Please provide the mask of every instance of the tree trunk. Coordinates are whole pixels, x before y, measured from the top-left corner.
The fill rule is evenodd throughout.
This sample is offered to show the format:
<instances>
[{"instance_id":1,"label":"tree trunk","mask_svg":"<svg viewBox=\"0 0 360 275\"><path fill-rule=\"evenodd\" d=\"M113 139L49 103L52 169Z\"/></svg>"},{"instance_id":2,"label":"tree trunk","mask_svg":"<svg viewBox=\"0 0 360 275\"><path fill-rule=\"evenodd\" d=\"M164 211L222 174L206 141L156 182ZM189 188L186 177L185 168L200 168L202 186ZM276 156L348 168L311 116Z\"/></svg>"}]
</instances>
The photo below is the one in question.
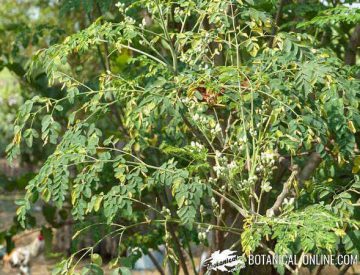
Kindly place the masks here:
<instances>
[{"instance_id":1,"label":"tree trunk","mask_svg":"<svg viewBox=\"0 0 360 275\"><path fill-rule=\"evenodd\" d=\"M345 63L349 65L355 65L356 63L357 48L360 46L360 24L357 24L351 36L349 41L348 46L345 53Z\"/></svg>"}]
</instances>

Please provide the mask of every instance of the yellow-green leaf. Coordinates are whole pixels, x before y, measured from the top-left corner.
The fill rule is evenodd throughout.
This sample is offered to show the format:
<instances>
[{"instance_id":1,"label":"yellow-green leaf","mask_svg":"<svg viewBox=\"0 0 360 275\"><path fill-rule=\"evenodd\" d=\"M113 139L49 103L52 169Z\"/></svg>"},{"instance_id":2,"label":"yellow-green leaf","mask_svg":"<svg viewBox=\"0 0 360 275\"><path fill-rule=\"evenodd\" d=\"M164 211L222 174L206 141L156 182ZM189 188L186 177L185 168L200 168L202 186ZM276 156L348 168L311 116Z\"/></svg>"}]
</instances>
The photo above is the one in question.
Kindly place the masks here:
<instances>
[{"instance_id":1,"label":"yellow-green leaf","mask_svg":"<svg viewBox=\"0 0 360 275\"><path fill-rule=\"evenodd\" d=\"M356 156L354 160L354 165L352 169L352 173L356 174L357 173L360 171L360 156Z\"/></svg>"},{"instance_id":2,"label":"yellow-green leaf","mask_svg":"<svg viewBox=\"0 0 360 275\"><path fill-rule=\"evenodd\" d=\"M356 129L352 121L348 121L348 126L350 130L352 133L356 133Z\"/></svg>"},{"instance_id":3,"label":"yellow-green leaf","mask_svg":"<svg viewBox=\"0 0 360 275\"><path fill-rule=\"evenodd\" d=\"M94 208L95 212L97 212L100 208L102 200L103 200L103 196L101 195L102 196L98 196L95 201Z\"/></svg>"}]
</instances>

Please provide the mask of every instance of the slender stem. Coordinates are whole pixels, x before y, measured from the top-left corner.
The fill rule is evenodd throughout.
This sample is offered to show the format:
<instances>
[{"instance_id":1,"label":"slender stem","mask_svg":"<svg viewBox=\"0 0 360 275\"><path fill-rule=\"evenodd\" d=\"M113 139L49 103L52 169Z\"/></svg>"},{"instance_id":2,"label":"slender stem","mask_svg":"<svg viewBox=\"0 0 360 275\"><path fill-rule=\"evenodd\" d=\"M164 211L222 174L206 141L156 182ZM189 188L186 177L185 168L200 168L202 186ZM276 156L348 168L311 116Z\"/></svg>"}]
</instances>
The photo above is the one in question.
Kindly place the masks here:
<instances>
[{"instance_id":1,"label":"slender stem","mask_svg":"<svg viewBox=\"0 0 360 275\"><path fill-rule=\"evenodd\" d=\"M160 15L160 19L162 24L162 28L164 32L165 36L168 41L167 42L169 43L170 51L172 56L173 62L173 70L175 75L177 75L177 57L176 52L172 43L171 37L170 36L168 32L167 26L166 26L164 17L162 11L161 7L158 0L155 1Z\"/></svg>"},{"instance_id":2,"label":"slender stem","mask_svg":"<svg viewBox=\"0 0 360 275\"><path fill-rule=\"evenodd\" d=\"M148 251L148 255L151 260L155 266L157 270L158 270L161 275L165 275L165 273L163 269L159 263L158 263L156 259L153 255L151 251Z\"/></svg>"},{"instance_id":3,"label":"slender stem","mask_svg":"<svg viewBox=\"0 0 360 275\"><path fill-rule=\"evenodd\" d=\"M125 48L144 55L156 61L166 67L167 67L167 64L163 61L156 57L150 54L135 48L124 44L118 43L116 45L119 51L122 49L120 48Z\"/></svg>"},{"instance_id":4,"label":"slender stem","mask_svg":"<svg viewBox=\"0 0 360 275\"><path fill-rule=\"evenodd\" d=\"M247 217L248 215L247 211L225 196L217 191L218 190L212 189L212 193L213 192L218 196L222 198L226 201L238 211L243 217Z\"/></svg>"},{"instance_id":5,"label":"slender stem","mask_svg":"<svg viewBox=\"0 0 360 275\"><path fill-rule=\"evenodd\" d=\"M262 243L260 243L260 246L266 250L270 255L274 256L276 255L274 251L271 250L266 244ZM286 264L284 264L287 269L292 273L294 272L294 269L289 266L289 265L285 263Z\"/></svg>"}]
</instances>

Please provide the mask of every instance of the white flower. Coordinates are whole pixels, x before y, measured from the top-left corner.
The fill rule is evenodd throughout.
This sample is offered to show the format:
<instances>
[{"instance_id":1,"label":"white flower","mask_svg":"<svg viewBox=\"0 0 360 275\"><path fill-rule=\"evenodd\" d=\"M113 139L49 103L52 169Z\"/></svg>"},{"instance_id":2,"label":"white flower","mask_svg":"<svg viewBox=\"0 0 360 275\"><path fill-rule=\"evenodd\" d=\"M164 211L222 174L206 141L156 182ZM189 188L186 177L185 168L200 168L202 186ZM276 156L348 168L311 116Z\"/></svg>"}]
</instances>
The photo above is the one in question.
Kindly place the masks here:
<instances>
[{"instance_id":1,"label":"white flower","mask_svg":"<svg viewBox=\"0 0 360 275\"><path fill-rule=\"evenodd\" d=\"M201 143L197 142L195 142L195 146L200 149L203 149L204 147Z\"/></svg>"},{"instance_id":2,"label":"white flower","mask_svg":"<svg viewBox=\"0 0 360 275\"><path fill-rule=\"evenodd\" d=\"M235 166L237 166L235 161L233 161L228 164L228 169L231 170L235 168L237 167Z\"/></svg>"},{"instance_id":3,"label":"white flower","mask_svg":"<svg viewBox=\"0 0 360 275\"><path fill-rule=\"evenodd\" d=\"M261 153L261 161L264 163L274 164L275 160L274 161L275 155L275 154L271 152L268 151L266 152Z\"/></svg>"},{"instance_id":4,"label":"white flower","mask_svg":"<svg viewBox=\"0 0 360 275\"><path fill-rule=\"evenodd\" d=\"M182 103L186 104L190 102L188 101L190 101L188 97L184 98L182 98L180 99Z\"/></svg>"},{"instance_id":5,"label":"white flower","mask_svg":"<svg viewBox=\"0 0 360 275\"><path fill-rule=\"evenodd\" d=\"M249 132L252 136L256 136L257 135L257 131L253 129L250 129Z\"/></svg>"},{"instance_id":6,"label":"white flower","mask_svg":"<svg viewBox=\"0 0 360 275\"><path fill-rule=\"evenodd\" d=\"M116 3L115 5L119 10L121 12L125 11L124 10L125 4L120 2Z\"/></svg>"},{"instance_id":7,"label":"white flower","mask_svg":"<svg viewBox=\"0 0 360 275\"><path fill-rule=\"evenodd\" d=\"M204 232L199 232L198 235L199 240L206 240L206 233Z\"/></svg>"},{"instance_id":8,"label":"white flower","mask_svg":"<svg viewBox=\"0 0 360 275\"><path fill-rule=\"evenodd\" d=\"M244 143L245 141L246 143L247 139L246 135L245 135L239 139L239 141Z\"/></svg>"},{"instance_id":9,"label":"white flower","mask_svg":"<svg viewBox=\"0 0 360 275\"><path fill-rule=\"evenodd\" d=\"M211 177L210 176L208 181L210 184L215 183L216 183L216 179Z\"/></svg>"},{"instance_id":10,"label":"white flower","mask_svg":"<svg viewBox=\"0 0 360 275\"><path fill-rule=\"evenodd\" d=\"M265 152L263 153L261 153L262 158L268 159L272 159L273 155L273 154Z\"/></svg>"},{"instance_id":11,"label":"white flower","mask_svg":"<svg viewBox=\"0 0 360 275\"><path fill-rule=\"evenodd\" d=\"M283 205L286 205L284 206L288 205L292 205L294 202L295 200L292 196L291 198L287 199L289 198L285 198L283 202Z\"/></svg>"},{"instance_id":12,"label":"white flower","mask_svg":"<svg viewBox=\"0 0 360 275\"><path fill-rule=\"evenodd\" d=\"M206 117L202 117L204 116L200 117L200 122L204 124L207 122Z\"/></svg>"},{"instance_id":13,"label":"white flower","mask_svg":"<svg viewBox=\"0 0 360 275\"><path fill-rule=\"evenodd\" d=\"M270 182L266 181L267 182L262 182L261 186L261 190L262 188L265 192L269 192L272 188L270 185Z\"/></svg>"},{"instance_id":14,"label":"white flower","mask_svg":"<svg viewBox=\"0 0 360 275\"><path fill-rule=\"evenodd\" d=\"M191 141L190 146L195 148L196 149L192 151L201 151L204 147L201 143L197 142Z\"/></svg>"},{"instance_id":15,"label":"white flower","mask_svg":"<svg viewBox=\"0 0 360 275\"><path fill-rule=\"evenodd\" d=\"M221 132L221 127L219 123L217 123L214 129L215 132L218 133L216 132Z\"/></svg>"},{"instance_id":16,"label":"white flower","mask_svg":"<svg viewBox=\"0 0 360 275\"><path fill-rule=\"evenodd\" d=\"M198 114L195 114L193 117L194 122L195 121L198 121L200 117Z\"/></svg>"},{"instance_id":17,"label":"white flower","mask_svg":"<svg viewBox=\"0 0 360 275\"><path fill-rule=\"evenodd\" d=\"M217 165L216 164L213 168L213 169L217 174L221 172L222 168L221 166Z\"/></svg>"}]
</instances>

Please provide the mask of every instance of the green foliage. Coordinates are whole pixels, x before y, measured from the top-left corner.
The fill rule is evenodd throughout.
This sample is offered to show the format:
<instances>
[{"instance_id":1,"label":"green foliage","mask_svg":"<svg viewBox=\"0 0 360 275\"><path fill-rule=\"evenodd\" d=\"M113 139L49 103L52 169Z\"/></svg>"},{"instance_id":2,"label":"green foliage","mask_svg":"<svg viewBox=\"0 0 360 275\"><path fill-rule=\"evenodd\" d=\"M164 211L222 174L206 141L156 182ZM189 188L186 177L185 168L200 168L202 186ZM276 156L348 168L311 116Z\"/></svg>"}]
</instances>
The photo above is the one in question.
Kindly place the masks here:
<instances>
[{"instance_id":1,"label":"green foliage","mask_svg":"<svg viewBox=\"0 0 360 275\"><path fill-rule=\"evenodd\" d=\"M65 14L71 12L69 11L77 10L81 8L87 13L88 13L92 12L94 8L98 8L97 7L101 9L101 11L106 12L110 7L113 1L111 0L63 0L61 4L60 14Z\"/></svg>"},{"instance_id":2,"label":"green foliage","mask_svg":"<svg viewBox=\"0 0 360 275\"><path fill-rule=\"evenodd\" d=\"M252 253L269 242L273 251L280 254L292 254L346 251L356 254L358 231L356 201L359 193L358 158L354 153L360 127L359 100L359 81L355 79L352 68L345 66L331 49L313 47L317 38L307 33L275 32L274 22L268 12L257 8L252 1L217 1L200 0L171 2L157 1L135 1L117 4L117 21L100 18L84 29L66 37L64 41L37 52L29 66L28 79L43 69L50 84L63 87L58 98L40 94L25 102L20 109L14 130L14 138L7 151L10 160L16 158L25 146L32 147L35 141L42 143L51 153L37 174L27 185L25 198L18 202L18 219L22 226L27 226L29 210L38 197L60 209L69 202L73 219L80 220L90 217L116 227L113 233L122 236L137 228L159 239L148 244L154 247L161 243L166 245L169 259L176 265L181 265L182 249L189 247L189 241L204 241L202 229L242 234L240 247L245 254ZM104 69L84 74L73 68L74 56L91 59L95 55ZM82 6L89 13L100 1L64 1L63 10L68 11ZM343 21L345 12L351 13L348 22L353 22L359 12L336 8L330 11L336 23ZM266 214L281 192L285 184L289 185L289 191L274 215ZM304 177L310 157L316 151L323 163L314 165L314 173ZM73 257L57 265L55 274L66 274L73 261ZM97 259L84 269L85 273L103 274ZM228 223L233 210L245 221L241 226ZM321 26L330 22L316 16L310 24ZM99 9L108 9L110 1L105 1ZM119 58L124 56L126 61L116 68ZM291 164L282 168L284 158ZM120 267L119 272L127 272Z\"/></svg>"},{"instance_id":3,"label":"green foliage","mask_svg":"<svg viewBox=\"0 0 360 275\"><path fill-rule=\"evenodd\" d=\"M360 20L360 9L355 8L351 8L342 6L338 6L338 7L327 9L321 12L319 15L315 17L311 20L307 22L300 23L298 26L301 27L307 27L313 25L317 26L318 27L323 27L330 24L336 24L334 23L344 22L349 24L354 23L358 23Z\"/></svg>"},{"instance_id":4,"label":"green foliage","mask_svg":"<svg viewBox=\"0 0 360 275\"><path fill-rule=\"evenodd\" d=\"M346 222L320 205L312 205L300 211L295 211L291 213L284 219L280 217L272 220L259 220L245 230L242 234L242 243L245 250L248 254L256 249L260 242L264 238L270 238L276 240L276 244L274 250L278 255L292 255L301 251L306 253L323 254L334 254L339 250L338 246L339 240L343 237L344 244L347 246L347 253L356 252L351 249L357 249L355 244L357 235L356 231L346 235L345 230L346 226L358 226L358 222L353 220L346 220Z\"/></svg>"}]
</instances>

